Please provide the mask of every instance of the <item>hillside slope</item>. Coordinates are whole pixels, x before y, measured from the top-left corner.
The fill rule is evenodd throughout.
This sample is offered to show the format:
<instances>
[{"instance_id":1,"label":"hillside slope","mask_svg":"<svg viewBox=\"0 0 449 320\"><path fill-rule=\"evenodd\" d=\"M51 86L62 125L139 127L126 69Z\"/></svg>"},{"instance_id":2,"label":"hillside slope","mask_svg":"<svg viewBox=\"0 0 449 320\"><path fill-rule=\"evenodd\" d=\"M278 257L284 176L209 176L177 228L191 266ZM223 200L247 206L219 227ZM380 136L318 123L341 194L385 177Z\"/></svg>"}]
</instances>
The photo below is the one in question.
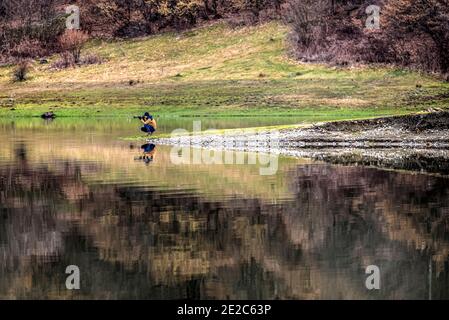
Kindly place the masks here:
<instances>
[{"instance_id":1,"label":"hillside slope","mask_svg":"<svg viewBox=\"0 0 449 320\"><path fill-rule=\"evenodd\" d=\"M349 118L406 113L435 107L444 108L449 105L449 84L414 72L385 67L340 68L308 64L300 64L288 58L286 38L287 28L279 23L273 22L264 25L234 29L222 23L199 28L180 34L169 33L141 39L108 42L96 40L90 42L84 53L96 53L106 60L103 64L86 66L57 71L51 70L51 62L59 57L52 57L49 64L34 63L29 80L22 83L11 83L12 67L0 67L0 116L37 115L44 111L53 110L60 116L83 115L130 115L145 109L161 114L190 115L311 115L335 118Z\"/></svg>"}]
</instances>

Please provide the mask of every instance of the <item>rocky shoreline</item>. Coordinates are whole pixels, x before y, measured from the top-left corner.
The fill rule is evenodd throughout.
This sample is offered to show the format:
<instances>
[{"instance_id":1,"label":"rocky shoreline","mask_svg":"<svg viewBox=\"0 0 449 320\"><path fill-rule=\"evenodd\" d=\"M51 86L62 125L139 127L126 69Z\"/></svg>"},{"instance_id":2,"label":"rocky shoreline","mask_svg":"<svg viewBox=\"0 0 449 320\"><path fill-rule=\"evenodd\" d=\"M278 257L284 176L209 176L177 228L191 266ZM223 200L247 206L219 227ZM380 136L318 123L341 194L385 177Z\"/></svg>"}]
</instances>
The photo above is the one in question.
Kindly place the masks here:
<instances>
[{"instance_id":1,"label":"rocky shoreline","mask_svg":"<svg viewBox=\"0 0 449 320\"><path fill-rule=\"evenodd\" d=\"M217 150L230 150L268 153L303 158L310 158L337 164L368 165L398 169L430 172L444 174L449 174L449 112L442 111L430 113L350 121L342 121L317 124L307 127L277 130L263 130L254 132L202 135L154 139L150 140L156 144L199 147Z\"/></svg>"}]
</instances>

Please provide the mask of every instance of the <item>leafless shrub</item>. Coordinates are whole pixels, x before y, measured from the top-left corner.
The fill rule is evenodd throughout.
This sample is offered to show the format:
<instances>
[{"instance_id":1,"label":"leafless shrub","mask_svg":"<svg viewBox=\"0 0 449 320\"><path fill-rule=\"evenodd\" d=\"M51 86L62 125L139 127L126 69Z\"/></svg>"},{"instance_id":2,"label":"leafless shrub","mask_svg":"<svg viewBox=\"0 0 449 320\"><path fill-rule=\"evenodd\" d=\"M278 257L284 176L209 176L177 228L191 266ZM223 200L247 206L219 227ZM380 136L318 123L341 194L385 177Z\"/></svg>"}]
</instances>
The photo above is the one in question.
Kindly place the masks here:
<instances>
[{"instance_id":1,"label":"leafless shrub","mask_svg":"<svg viewBox=\"0 0 449 320\"><path fill-rule=\"evenodd\" d=\"M27 58L34 58L52 53L56 49L54 45L58 37L65 28L65 24L64 17L58 13L58 8L59 0L2 0L0 3L0 61L12 63L12 62Z\"/></svg>"},{"instance_id":2,"label":"leafless shrub","mask_svg":"<svg viewBox=\"0 0 449 320\"><path fill-rule=\"evenodd\" d=\"M421 64L421 67L434 69L436 65L439 72L443 73L449 73L449 6L447 0L398 0L394 1L390 0L385 5L383 11L386 23L386 30L390 35L391 39L403 39L409 42L407 46L407 51L411 58L411 64ZM426 61L421 60L424 48ZM416 55L417 51L421 51L421 55ZM424 40L425 47L423 48L423 44L420 40ZM434 60L429 63L428 58Z\"/></svg>"},{"instance_id":3,"label":"leafless shrub","mask_svg":"<svg viewBox=\"0 0 449 320\"><path fill-rule=\"evenodd\" d=\"M78 63L76 63L74 59L72 54L69 52L65 51L60 54L60 58L53 63L52 62L51 69L58 70L79 66L86 65L100 64L103 63L103 59L99 56L95 54L90 54L81 57Z\"/></svg>"},{"instance_id":4,"label":"leafless shrub","mask_svg":"<svg viewBox=\"0 0 449 320\"><path fill-rule=\"evenodd\" d=\"M81 54L82 49L87 41L88 41L89 37L85 32L77 30L67 30L64 34L60 36L59 41L62 50L69 52L72 56L76 65L80 62Z\"/></svg>"},{"instance_id":5,"label":"leafless shrub","mask_svg":"<svg viewBox=\"0 0 449 320\"><path fill-rule=\"evenodd\" d=\"M388 63L444 74L449 73L449 8L447 0L356 0L341 1L334 0L287 0L283 11L285 20L291 27L290 41L295 57L304 61L319 61L339 65L346 65L356 63ZM365 9L372 4L379 5L381 9L381 30L369 30L365 28L366 14Z\"/></svg>"},{"instance_id":6,"label":"leafless shrub","mask_svg":"<svg viewBox=\"0 0 449 320\"><path fill-rule=\"evenodd\" d=\"M46 51L42 46L41 42L36 39L31 39L25 38L20 42L12 47L12 48L9 52L10 56L21 59L28 58L35 58L41 56L43 56L46 52Z\"/></svg>"},{"instance_id":7,"label":"leafless shrub","mask_svg":"<svg viewBox=\"0 0 449 320\"><path fill-rule=\"evenodd\" d=\"M227 19L227 23L230 27L234 29L250 25L254 24L254 19L253 15L245 13L240 14L242 15L237 15L229 18Z\"/></svg>"},{"instance_id":8,"label":"leafless shrub","mask_svg":"<svg viewBox=\"0 0 449 320\"><path fill-rule=\"evenodd\" d=\"M74 67L76 64L72 54L69 52L65 51L60 54L60 58L54 62L52 63L51 68L56 70L65 69L70 67Z\"/></svg>"},{"instance_id":9,"label":"leafless shrub","mask_svg":"<svg viewBox=\"0 0 449 320\"><path fill-rule=\"evenodd\" d=\"M89 54L82 57L81 56L80 63L82 65L86 65L99 64L103 63L103 59L99 56L95 54Z\"/></svg>"},{"instance_id":10,"label":"leafless shrub","mask_svg":"<svg viewBox=\"0 0 449 320\"><path fill-rule=\"evenodd\" d=\"M29 72L31 64L30 65L30 61L26 60L23 60L19 62L13 71L12 80L15 82L22 82L26 80L27 80L27 76Z\"/></svg>"},{"instance_id":11,"label":"leafless shrub","mask_svg":"<svg viewBox=\"0 0 449 320\"><path fill-rule=\"evenodd\" d=\"M290 0L285 5L283 9L285 21L291 26L292 30L290 37L290 39L295 45L305 49L325 40L328 29L328 22L326 18L329 11L329 0Z\"/></svg>"}]
</instances>

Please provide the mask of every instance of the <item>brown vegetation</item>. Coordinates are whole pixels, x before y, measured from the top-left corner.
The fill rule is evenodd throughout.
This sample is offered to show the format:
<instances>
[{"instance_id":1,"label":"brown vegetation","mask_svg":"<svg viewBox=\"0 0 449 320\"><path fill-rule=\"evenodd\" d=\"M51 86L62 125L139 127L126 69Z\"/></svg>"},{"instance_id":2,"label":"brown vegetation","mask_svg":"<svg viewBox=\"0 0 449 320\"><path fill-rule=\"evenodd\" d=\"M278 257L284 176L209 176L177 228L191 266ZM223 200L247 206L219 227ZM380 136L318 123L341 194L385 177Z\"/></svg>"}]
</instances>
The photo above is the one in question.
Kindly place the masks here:
<instances>
[{"instance_id":1,"label":"brown vegetation","mask_svg":"<svg viewBox=\"0 0 449 320\"><path fill-rule=\"evenodd\" d=\"M157 33L163 30L183 30L205 20L239 16L245 24L252 23L279 15L283 0L181 0L177 1L165 0L97 0L75 1L71 3L80 7L80 16L81 28L85 33L79 31L65 32L65 20L67 16L65 10L67 3L60 0L5 0L0 3L0 62L7 63L15 62L24 58L35 58L63 51L69 51L77 64L81 63L80 49L86 38L86 33L98 37L134 37ZM58 64L70 64L66 56L61 59Z\"/></svg>"},{"instance_id":2,"label":"brown vegetation","mask_svg":"<svg viewBox=\"0 0 449 320\"><path fill-rule=\"evenodd\" d=\"M392 39L399 39L405 46L406 56L409 60L404 62L411 64L417 64L432 71L440 71L443 73L449 73L449 0L396 0L387 2L384 8L386 24L386 28L392 35Z\"/></svg>"},{"instance_id":3,"label":"brown vegetation","mask_svg":"<svg viewBox=\"0 0 449 320\"><path fill-rule=\"evenodd\" d=\"M288 0L284 8L284 19L293 27L290 39L294 49L294 53L300 60L327 62L343 65L351 63L391 63L423 70L445 74L449 73L449 0L416 1L408 0L380 0L372 1L360 0L321 0L317 1L303 0ZM380 9L380 29L367 29L365 24L368 17L366 10L369 5L378 5Z\"/></svg>"},{"instance_id":4,"label":"brown vegetation","mask_svg":"<svg viewBox=\"0 0 449 320\"><path fill-rule=\"evenodd\" d=\"M59 0L6 0L0 2L0 62L12 62L26 58L34 58L48 54L56 50L58 36L64 31L65 26L64 21L64 17L57 9Z\"/></svg>"},{"instance_id":5,"label":"brown vegetation","mask_svg":"<svg viewBox=\"0 0 449 320\"><path fill-rule=\"evenodd\" d=\"M99 56L95 54L90 54L80 57L78 62L76 62L73 55L68 51L63 51L65 52L60 53L60 58L54 62L52 63L51 68L57 70L64 69L77 66L84 65L101 64L104 60Z\"/></svg>"},{"instance_id":6,"label":"brown vegetation","mask_svg":"<svg viewBox=\"0 0 449 320\"><path fill-rule=\"evenodd\" d=\"M84 45L88 41L89 37L85 32L77 30L67 30L59 37L59 43L61 48L63 52L68 52L72 57L75 64L79 64L81 57L81 51Z\"/></svg>"},{"instance_id":7,"label":"brown vegetation","mask_svg":"<svg viewBox=\"0 0 449 320\"><path fill-rule=\"evenodd\" d=\"M29 72L30 66L30 62L27 60L23 60L19 62L16 67L13 71L13 81L17 82L21 82L26 80Z\"/></svg>"},{"instance_id":8,"label":"brown vegetation","mask_svg":"<svg viewBox=\"0 0 449 320\"><path fill-rule=\"evenodd\" d=\"M175 1L165 0L88 0L86 1L77 1L76 4L80 7L82 19L81 20L81 28L96 36L127 37L134 37L156 33L162 30L182 30L190 27L202 21L236 16L243 17L246 23L252 23L270 17L279 16L281 5L285 0L232 0L228 1L220 0L181 0Z\"/></svg>"},{"instance_id":9,"label":"brown vegetation","mask_svg":"<svg viewBox=\"0 0 449 320\"><path fill-rule=\"evenodd\" d=\"M92 36L109 37L134 37L157 33L163 30L182 30L211 19L228 18L233 25L249 24L282 16L292 29L290 38L295 56L301 60L327 62L339 65L354 63L390 63L443 74L449 74L449 0L280 0L124 0L87 0L72 2L80 8L82 30ZM0 3L0 61L9 62L27 58L33 58L56 52L61 49L70 51L76 63L80 63L79 45L86 40L83 32L65 33L65 7L67 3L57 0L6 0ZM380 29L367 29L365 25L368 15L366 10L369 5L380 6Z\"/></svg>"}]
</instances>

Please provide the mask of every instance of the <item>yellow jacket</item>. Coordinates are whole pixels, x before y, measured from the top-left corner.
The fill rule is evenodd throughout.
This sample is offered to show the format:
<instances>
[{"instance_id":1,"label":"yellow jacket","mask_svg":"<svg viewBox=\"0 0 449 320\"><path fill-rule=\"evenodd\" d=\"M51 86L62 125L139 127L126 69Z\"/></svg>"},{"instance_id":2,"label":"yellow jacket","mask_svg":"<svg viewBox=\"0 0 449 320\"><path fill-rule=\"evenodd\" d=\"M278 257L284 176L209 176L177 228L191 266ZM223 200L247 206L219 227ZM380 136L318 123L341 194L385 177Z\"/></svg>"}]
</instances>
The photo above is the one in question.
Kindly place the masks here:
<instances>
[{"instance_id":1,"label":"yellow jacket","mask_svg":"<svg viewBox=\"0 0 449 320\"><path fill-rule=\"evenodd\" d=\"M146 120L142 120L143 123L151 126L156 129L157 129L157 123L155 119L151 120L152 119L148 119Z\"/></svg>"}]
</instances>

